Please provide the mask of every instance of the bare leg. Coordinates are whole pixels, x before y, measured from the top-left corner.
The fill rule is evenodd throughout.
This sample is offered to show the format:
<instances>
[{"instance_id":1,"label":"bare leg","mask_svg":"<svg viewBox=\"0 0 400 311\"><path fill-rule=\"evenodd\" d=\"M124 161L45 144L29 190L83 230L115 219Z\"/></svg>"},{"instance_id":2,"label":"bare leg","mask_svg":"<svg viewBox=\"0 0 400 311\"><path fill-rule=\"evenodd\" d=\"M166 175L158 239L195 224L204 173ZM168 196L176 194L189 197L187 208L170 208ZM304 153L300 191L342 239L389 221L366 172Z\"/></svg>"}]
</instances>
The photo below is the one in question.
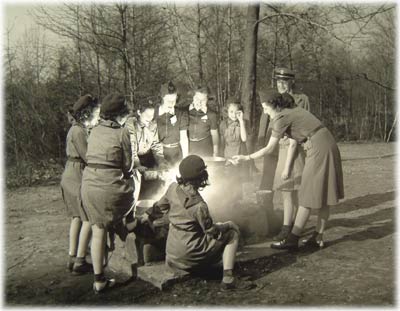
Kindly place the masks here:
<instances>
[{"instance_id":1,"label":"bare leg","mask_svg":"<svg viewBox=\"0 0 400 311\"><path fill-rule=\"evenodd\" d=\"M291 225L294 218L294 213L295 207L293 197L294 199L294 192L292 191L282 191L282 196L284 209L284 213L283 226L287 226Z\"/></svg>"},{"instance_id":2,"label":"bare leg","mask_svg":"<svg viewBox=\"0 0 400 311\"><path fill-rule=\"evenodd\" d=\"M319 210L318 215L316 230L319 234L323 234L323 233L325 230L327 222L329 217L330 211L328 206L324 206Z\"/></svg>"},{"instance_id":3,"label":"bare leg","mask_svg":"<svg viewBox=\"0 0 400 311\"><path fill-rule=\"evenodd\" d=\"M239 240L239 236L237 232L233 230L230 230L229 234L231 235L231 238L226 246L225 246L223 254L223 269L226 270L233 270L235 262L237 247L238 249Z\"/></svg>"},{"instance_id":4,"label":"bare leg","mask_svg":"<svg viewBox=\"0 0 400 311\"><path fill-rule=\"evenodd\" d=\"M292 193L293 211L292 215L293 217L291 221L293 223L294 223L297 212L299 206L298 191L296 190L295 189Z\"/></svg>"},{"instance_id":5,"label":"bare leg","mask_svg":"<svg viewBox=\"0 0 400 311\"><path fill-rule=\"evenodd\" d=\"M88 246L91 236L91 234L92 232L90 223L87 221L83 221L82 224L81 231L80 229L79 242L77 256L78 257L82 258L86 256L86 251L87 253Z\"/></svg>"},{"instance_id":6,"label":"bare leg","mask_svg":"<svg viewBox=\"0 0 400 311\"><path fill-rule=\"evenodd\" d=\"M93 234L91 248L91 254L93 266L94 274L102 274L103 272L103 264L105 255L106 231L104 228L100 228L96 225L93 225L92 228Z\"/></svg>"},{"instance_id":7,"label":"bare leg","mask_svg":"<svg viewBox=\"0 0 400 311\"><path fill-rule=\"evenodd\" d=\"M297 236L300 236L308 220L311 213L311 210L312 209L301 206L299 206L297 214L295 220L294 226L292 230L292 233Z\"/></svg>"},{"instance_id":8,"label":"bare leg","mask_svg":"<svg viewBox=\"0 0 400 311\"><path fill-rule=\"evenodd\" d=\"M81 225L82 223L80 218L78 217L73 217L71 221L69 239L69 255L72 256L76 256L78 247L79 239L79 234L81 229Z\"/></svg>"}]
</instances>

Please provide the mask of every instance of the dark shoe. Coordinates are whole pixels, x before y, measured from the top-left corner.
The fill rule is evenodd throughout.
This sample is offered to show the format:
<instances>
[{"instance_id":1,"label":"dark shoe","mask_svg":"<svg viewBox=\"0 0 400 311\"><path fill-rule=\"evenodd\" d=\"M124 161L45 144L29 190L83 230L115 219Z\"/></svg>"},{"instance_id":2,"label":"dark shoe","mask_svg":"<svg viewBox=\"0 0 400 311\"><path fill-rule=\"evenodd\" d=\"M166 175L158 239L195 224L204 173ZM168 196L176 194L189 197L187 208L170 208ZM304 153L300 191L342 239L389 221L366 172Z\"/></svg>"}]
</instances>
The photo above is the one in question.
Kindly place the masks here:
<instances>
[{"instance_id":1,"label":"dark shoe","mask_svg":"<svg viewBox=\"0 0 400 311\"><path fill-rule=\"evenodd\" d=\"M72 272L73 268L76 258L76 256L69 256L69 258L67 264L67 270L70 272Z\"/></svg>"},{"instance_id":2,"label":"dark shoe","mask_svg":"<svg viewBox=\"0 0 400 311\"><path fill-rule=\"evenodd\" d=\"M288 237L282 240L271 244L270 248L283 250L285 249L290 250L297 250L298 248L298 243L299 237L291 233L289 233Z\"/></svg>"},{"instance_id":3,"label":"dark shoe","mask_svg":"<svg viewBox=\"0 0 400 311\"><path fill-rule=\"evenodd\" d=\"M101 294L108 290L112 288L116 285L116 283L115 279L107 279L103 282L101 282L105 285L98 289L96 287L96 283L97 282L93 283L93 290L95 294Z\"/></svg>"},{"instance_id":4,"label":"dark shoe","mask_svg":"<svg viewBox=\"0 0 400 311\"><path fill-rule=\"evenodd\" d=\"M274 241L281 241L285 239L286 239L290 232L293 226L283 225L280 232L275 236L273 238Z\"/></svg>"},{"instance_id":5,"label":"dark shoe","mask_svg":"<svg viewBox=\"0 0 400 311\"><path fill-rule=\"evenodd\" d=\"M80 275L88 273L92 273L93 271L93 266L90 264L86 262L82 263L84 264L79 264L75 263L73 266L72 273L74 275Z\"/></svg>"},{"instance_id":6,"label":"dark shoe","mask_svg":"<svg viewBox=\"0 0 400 311\"><path fill-rule=\"evenodd\" d=\"M250 290L256 287L256 284L253 283L249 281L239 281L239 280L235 278L232 282L229 283L221 282L220 288L223 292L227 291L244 290Z\"/></svg>"},{"instance_id":7,"label":"dark shoe","mask_svg":"<svg viewBox=\"0 0 400 311\"><path fill-rule=\"evenodd\" d=\"M311 236L307 239L304 239L301 241L304 246L314 248L323 248L324 246L324 242L322 238L322 234L320 234L317 232L313 232Z\"/></svg>"}]
</instances>

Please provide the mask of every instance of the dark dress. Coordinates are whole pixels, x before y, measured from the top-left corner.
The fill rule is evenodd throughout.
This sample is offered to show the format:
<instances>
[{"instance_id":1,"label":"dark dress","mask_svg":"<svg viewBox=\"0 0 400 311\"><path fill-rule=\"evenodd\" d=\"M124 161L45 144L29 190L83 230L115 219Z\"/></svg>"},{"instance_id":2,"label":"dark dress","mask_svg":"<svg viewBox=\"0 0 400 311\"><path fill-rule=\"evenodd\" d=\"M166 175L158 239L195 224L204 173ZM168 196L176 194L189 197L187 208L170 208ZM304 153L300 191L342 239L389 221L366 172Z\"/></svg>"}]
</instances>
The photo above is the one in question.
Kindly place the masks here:
<instances>
[{"instance_id":1,"label":"dark dress","mask_svg":"<svg viewBox=\"0 0 400 311\"><path fill-rule=\"evenodd\" d=\"M277 165L275 173L274 181L273 186L273 190L284 191L291 191L298 190L300 187L302 176L303 171L305 163L305 153L303 149L299 145L296 151L295 156L292 165L290 173L289 178L284 181L281 176L286 164L287 157L289 145L289 140L287 136L284 136L279 142L279 153ZM293 97L297 106L309 111L310 107L308 97L304 94L292 94Z\"/></svg>"},{"instance_id":2,"label":"dark dress","mask_svg":"<svg viewBox=\"0 0 400 311\"><path fill-rule=\"evenodd\" d=\"M82 177L82 173L86 164L87 139L88 135L86 129L80 124L74 121L67 135L66 146L66 152L68 159L63 173L61 179L61 187L63 200L65 204L68 216L73 217L79 217L84 221L88 220L87 216L81 204L81 194L80 196Z\"/></svg>"},{"instance_id":3,"label":"dark dress","mask_svg":"<svg viewBox=\"0 0 400 311\"><path fill-rule=\"evenodd\" d=\"M299 191L299 205L315 209L319 209L327 205L336 205L340 199L344 198L344 194L343 177L340 152L336 143L332 135L328 129L322 126L321 122L313 115L309 112L299 107L291 109L285 109L272 119L272 137L281 138L285 134L294 139L299 143L303 143L303 146L306 153L305 165Z\"/></svg>"},{"instance_id":4,"label":"dark dress","mask_svg":"<svg viewBox=\"0 0 400 311\"><path fill-rule=\"evenodd\" d=\"M95 224L102 228L108 228L113 225L118 224L131 208L133 201L133 181L130 174L132 163L131 147L129 133L128 129L121 127L118 123L108 120L101 120L98 125L94 127L88 140L87 160L88 164L83 173L82 188L82 197L83 205L88 214L90 223Z\"/></svg>"},{"instance_id":5,"label":"dark dress","mask_svg":"<svg viewBox=\"0 0 400 311\"><path fill-rule=\"evenodd\" d=\"M226 119L221 122L220 126L220 130L221 140L224 152L225 159L229 159L236 155L243 154L247 154L247 150L245 142L242 141L240 134L240 126L239 121L235 120L235 122L227 117ZM235 166L231 166L227 168L228 177L232 182L231 184L233 187L242 185L244 181L249 178L249 164L246 162L242 162ZM245 119L245 125L247 133L249 133L248 124Z\"/></svg>"},{"instance_id":6,"label":"dark dress","mask_svg":"<svg viewBox=\"0 0 400 311\"><path fill-rule=\"evenodd\" d=\"M211 130L218 130L218 126L217 117L216 113L209 109L205 112L201 110L197 110L193 108L194 109L189 110L189 153L207 157L213 156L213 145L211 133Z\"/></svg>"},{"instance_id":7,"label":"dark dress","mask_svg":"<svg viewBox=\"0 0 400 311\"><path fill-rule=\"evenodd\" d=\"M217 240L215 236L215 232L212 219L209 213L208 206L199 193L191 187L179 185L173 182L169 187L166 193L152 208L147 211L150 219L158 218L167 212L170 223L170 227L167 239L166 252L166 264L175 268L189 271L198 269L202 267L206 267L221 260L227 235L223 235Z\"/></svg>"},{"instance_id":8,"label":"dark dress","mask_svg":"<svg viewBox=\"0 0 400 311\"><path fill-rule=\"evenodd\" d=\"M163 152L165 160L170 164L174 165L180 161L183 157L180 142L180 131L187 131L188 127L188 114L187 110L176 107L173 112L160 112L160 106L155 111L155 119L157 124L158 134L159 140L163 147Z\"/></svg>"}]
</instances>

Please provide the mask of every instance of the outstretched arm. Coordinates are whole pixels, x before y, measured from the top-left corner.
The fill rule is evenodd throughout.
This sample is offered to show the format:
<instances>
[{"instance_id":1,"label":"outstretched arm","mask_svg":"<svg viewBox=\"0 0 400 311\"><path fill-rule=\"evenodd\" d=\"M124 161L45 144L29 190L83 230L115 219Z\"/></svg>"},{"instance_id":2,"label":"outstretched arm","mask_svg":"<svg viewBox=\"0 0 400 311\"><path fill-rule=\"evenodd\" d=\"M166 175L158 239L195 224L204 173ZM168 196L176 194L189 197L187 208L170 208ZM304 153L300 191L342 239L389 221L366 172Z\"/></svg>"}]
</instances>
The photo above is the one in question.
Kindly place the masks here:
<instances>
[{"instance_id":1,"label":"outstretched arm","mask_svg":"<svg viewBox=\"0 0 400 311\"><path fill-rule=\"evenodd\" d=\"M270 138L267 146L263 148L258 151L247 156L241 155L233 156L234 161L235 160L242 161L247 161L252 159L256 159L261 157L267 154L272 154L275 148L278 146L279 142L279 138L271 136Z\"/></svg>"}]
</instances>

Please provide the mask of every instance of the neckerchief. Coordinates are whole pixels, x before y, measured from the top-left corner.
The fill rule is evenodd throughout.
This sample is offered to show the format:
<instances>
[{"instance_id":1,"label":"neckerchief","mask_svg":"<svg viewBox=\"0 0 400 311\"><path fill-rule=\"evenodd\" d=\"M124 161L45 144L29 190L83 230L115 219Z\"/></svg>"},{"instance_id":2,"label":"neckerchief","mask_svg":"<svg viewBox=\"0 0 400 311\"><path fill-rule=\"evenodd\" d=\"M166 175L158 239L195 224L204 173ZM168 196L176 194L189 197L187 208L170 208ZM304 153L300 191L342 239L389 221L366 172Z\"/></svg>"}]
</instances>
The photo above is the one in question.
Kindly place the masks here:
<instances>
[{"instance_id":1,"label":"neckerchief","mask_svg":"<svg viewBox=\"0 0 400 311\"><path fill-rule=\"evenodd\" d=\"M163 107L165 106L161 105L159 107L159 112L158 110L159 116L160 116L164 114L168 113L172 115L175 115L175 110L174 106L172 109L167 109Z\"/></svg>"},{"instance_id":2,"label":"neckerchief","mask_svg":"<svg viewBox=\"0 0 400 311\"><path fill-rule=\"evenodd\" d=\"M231 120L228 116L226 123L226 134L225 136L232 138L232 140L236 141L236 140L240 139L240 125L238 120Z\"/></svg>"},{"instance_id":3,"label":"neckerchief","mask_svg":"<svg viewBox=\"0 0 400 311\"><path fill-rule=\"evenodd\" d=\"M204 112L202 113L207 114L207 104L200 108L199 110L195 109L194 105L192 102L189 107L189 110L193 110L193 109L200 113L200 112Z\"/></svg>"}]
</instances>

